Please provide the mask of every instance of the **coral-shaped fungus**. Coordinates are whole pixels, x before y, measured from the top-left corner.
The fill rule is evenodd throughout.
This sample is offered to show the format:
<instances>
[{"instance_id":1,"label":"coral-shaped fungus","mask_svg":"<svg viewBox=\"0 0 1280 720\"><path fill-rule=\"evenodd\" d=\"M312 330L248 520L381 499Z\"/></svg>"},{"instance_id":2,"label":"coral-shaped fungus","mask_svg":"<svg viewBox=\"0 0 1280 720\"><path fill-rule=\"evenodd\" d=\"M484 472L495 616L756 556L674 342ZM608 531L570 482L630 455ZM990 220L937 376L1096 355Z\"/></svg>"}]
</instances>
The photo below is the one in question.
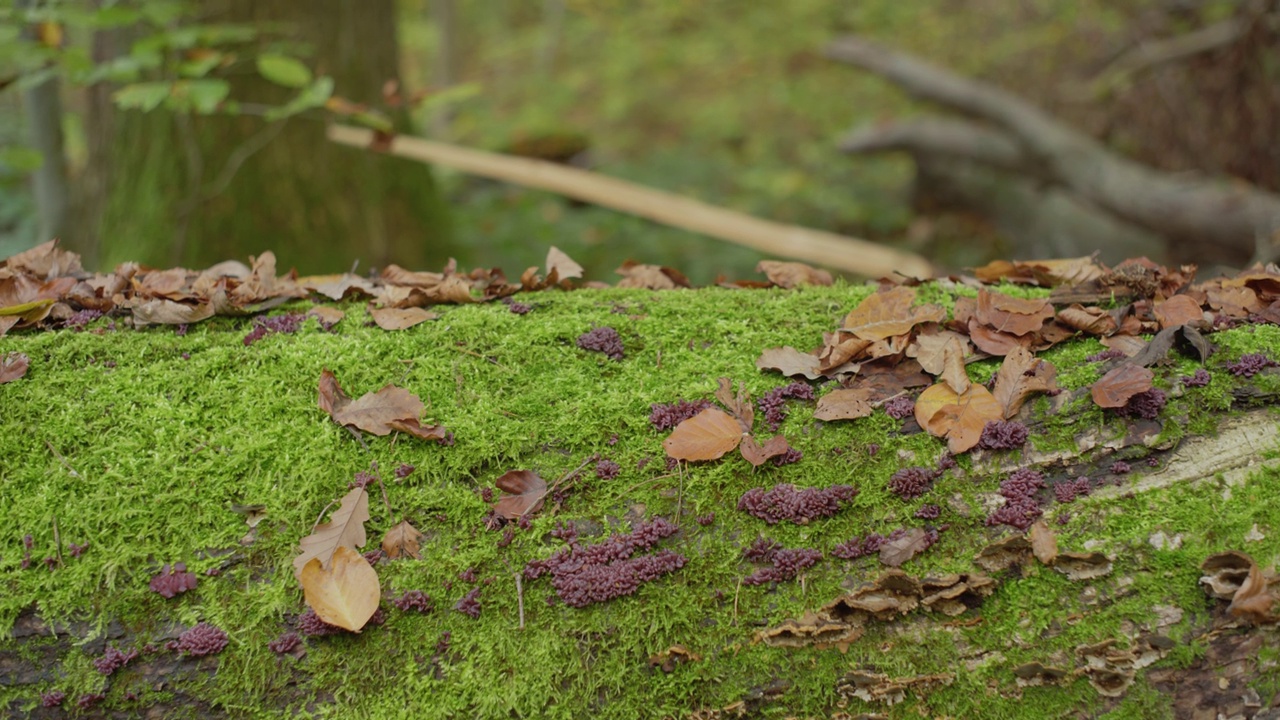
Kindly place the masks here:
<instances>
[{"instance_id":1,"label":"coral-shaped fungus","mask_svg":"<svg viewBox=\"0 0 1280 720\"><path fill-rule=\"evenodd\" d=\"M51 708L60 706L66 698L65 692L56 689L46 693L41 694L41 703L43 708Z\"/></svg>"},{"instance_id":2,"label":"coral-shaped fungus","mask_svg":"<svg viewBox=\"0 0 1280 720\"><path fill-rule=\"evenodd\" d=\"M912 500L921 496L931 488L933 482L939 475L938 471L919 466L900 469L892 474L888 482L889 489L904 500Z\"/></svg>"},{"instance_id":3,"label":"coral-shaped fungus","mask_svg":"<svg viewBox=\"0 0 1280 720\"><path fill-rule=\"evenodd\" d=\"M1135 416L1150 420L1158 417L1159 413L1164 407L1167 401L1167 395L1160 389L1153 388L1133 395L1124 406L1116 409L1117 414L1127 418Z\"/></svg>"},{"instance_id":4,"label":"coral-shaped fungus","mask_svg":"<svg viewBox=\"0 0 1280 720\"><path fill-rule=\"evenodd\" d=\"M479 601L480 587L474 588L465 595L454 605L453 609L474 619L479 618L482 609Z\"/></svg>"},{"instance_id":5,"label":"coral-shaped fungus","mask_svg":"<svg viewBox=\"0 0 1280 720\"><path fill-rule=\"evenodd\" d=\"M1092 483L1088 477L1082 477L1075 480L1065 480L1054 484L1053 488L1056 501L1060 503L1067 503L1073 501L1075 498L1088 495L1092 489Z\"/></svg>"},{"instance_id":6,"label":"coral-shaped fungus","mask_svg":"<svg viewBox=\"0 0 1280 720\"><path fill-rule=\"evenodd\" d=\"M887 540L882 534L872 532L864 537L854 537L847 541L836 545L832 551L832 555L838 558L850 560L877 553Z\"/></svg>"},{"instance_id":7,"label":"coral-shaped fungus","mask_svg":"<svg viewBox=\"0 0 1280 720\"><path fill-rule=\"evenodd\" d=\"M595 472L597 478L606 480L616 478L620 472L620 466L614 461L607 459L601 459L596 463Z\"/></svg>"},{"instance_id":8,"label":"coral-shaped fungus","mask_svg":"<svg viewBox=\"0 0 1280 720\"><path fill-rule=\"evenodd\" d=\"M822 557L821 551L810 549L786 549L772 541L762 538L743 552L744 558L757 563L769 563L768 567L758 569L741 581L746 585L759 585L775 582L787 581L795 578L800 571L816 564Z\"/></svg>"},{"instance_id":9,"label":"coral-shaped fungus","mask_svg":"<svg viewBox=\"0 0 1280 720\"><path fill-rule=\"evenodd\" d=\"M914 514L914 518L925 519L937 519L941 513L941 509L939 505L933 504L927 504L920 507Z\"/></svg>"},{"instance_id":10,"label":"coral-shaped fungus","mask_svg":"<svg viewBox=\"0 0 1280 720\"><path fill-rule=\"evenodd\" d=\"M298 631L305 636L320 637L348 632L345 629L325 622L309 607L308 609L297 618L295 625Z\"/></svg>"},{"instance_id":11,"label":"coral-shaped fungus","mask_svg":"<svg viewBox=\"0 0 1280 720\"><path fill-rule=\"evenodd\" d=\"M222 651L228 643L228 636L222 629L208 623L201 622L180 635L174 649L185 655L197 657L216 654Z\"/></svg>"},{"instance_id":12,"label":"coral-shaped fungus","mask_svg":"<svg viewBox=\"0 0 1280 720\"><path fill-rule=\"evenodd\" d=\"M1185 387L1203 387L1208 385L1211 380L1211 375L1205 368L1198 368L1191 376L1182 376L1181 379Z\"/></svg>"},{"instance_id":13,"label":"coral-shaped fungus","mask_svg":"<svg viewBox=\"0 0 1280 720\"><path fill-rule=\"evenodd\" d=\"M986 525L1006 524L1025 532L1043 513L1035 494L1045 486L1043 476L1040 472L1024 468L1015 471L1001 483L999 492L1007 501L986 519Z\"/></svg>"},{"instance_id":14,"label":"coral-shaped fungus","mask_svg":"<svg viewBox=\"0 0 1280 720\"><path fill-rule=\"evenodd\" d=\"M859 493L856 488L846 485L837 485L822 489L814 488L797 489L793 485L782 483L766 491L762 488L752 488L742 495L737 508L773 525L785 519L797 524L806 524L812 520L831 516L840 511L842 503L850 501Z\"/></svg>"},{"instance_id":15,"label":"coral-shaped fungus","mask_svg":"<svg viewBox=\"0 0 1280 720\"><path fill-rule=\"evenodd\" d=\"M578 347L585 350L604 353L612 360L620 361L625 357L625 353L621 338L615 329L607 326L594 329L578 337L576 341Z\"/></svg>"},{"instance_id":16,"label":"coral-shaped fungus","mask_svg":"<svg viewBox=\"0 0 1280 720\"><path fill-rule=\"evenodd\" d=\"M281 635L275 640L268 642L268 649L274 653L281 655L290 653L297 649L302 643L301 637L295 632L286 632Z\"/></svg>"},{"instance_id":17,"label":"coral-shaped fungus","mask_svg":"<svg viewBox=\"0 0 1280 720\"><path fill-rule=\"evenodd\" d=\"M986 422L979 440L978 447L985 450L1008 450L1022 447L1028 439L1028 430L1024 424L1014 421L999 420Z\"/></svg>"},{"instance_id":18,"label":"coral-shaped fungus","mask_svg":"<svg viewBox=\"0 0 1280 720\"><path fill-rule=\"evenodd\" d=\"M119 669L138 657L139 653L137 649L131 648L127 653L109 645L102 656L93 660L94 667L102 674L109 676Z\"/></svg>"},{"instance_id":19,"label":"coral-shaped fungus","mask_svg":"<svg viewBox=\"0 0 1280 720\"><path fill-rule=\"evenodd\" d=\"M910 396L903 395L890 399L884 403L883 408L886 414L895 419L900 420L904 420L914 415L915 402Z\"/></svg>"},{"instance_id":20,"label":"coral-shaped fungus","mask_svg":"<svg viewBox=\"0 0 1280 720\"><path fill-rule=\"evenodd\" d=\"M197 577L194 573L188 572L185 563L179 562L172 565L166 564L162 567L161 572L151 579L149 585L150 589L166 598L172 598L179 594L197 588Z\"/></svg>"},{"instance_id":21,"label":"coral-shaped fungus","mask_svg":"<svg viewBox=\"0 0 1280 720\"><path fill-rule=\"evenodd\" d=\"M296 332L302 325L305 320L306 316L299 313L289 313L270 317L259 317L255 319L254 328L243 339L244 346L250 346L267 335L273 333L282 333L291 334Z\"/></svg>"},{"instance_id":22,"label":"coral-shaped fungus","mask_svg":"<svg viewBox=\"0 0 1280 720\"><path fill-rule=\"evenodd\" d=\"M651 404L650 422L657 431L666 431L672 429L680 423L698 414L703 410L712 406L708 400L688 401L682 399L668 404L655 403Z\"/></svg>"},{"instance_id":23,"label":"coral-shaped fungus","mask_svg":"<svg viewBox=\"0 0 1280 720\"><path fill-rule=\"evenodd\" d=\"M1226 369L1234 375L1241 377L1250 378L1268 367L1275 367L1278 363L1262 353L1251 353L1243 355L1237 362L1226 363Z\"/></svg>"},{"instance_id":24,"label":"coral-shaped fungus","mask_svg":"<svg viewBox=\"0 0 1280 720\"><path fill-rule=\"evenodd\" d=\"M683 555L664 549L645 555L636 555L641 551L649 551L660 541L674 534L679 528L660 517L650 522L640 524L630 534L617 534L596 545L585 546L573 543L544 560L531 561L524 569L524 577L531 580L549 574L557 596L569 606L579 608L634 593L641 585L683 567L687 561Z\"/></svg>"},{"instance_id":25,"label":"coral-shaped fungus","mask_svg":"<svg viewBox=\"0 0 1280 720\"><path fill-rule=\"evenodd\" d=\"M392 600L392 603L400 610L404 612L413 611L424 614L431 612L434 608L431 598L420 590L408 590L399 597Z\"/></svg>"},{"instance_id":26,"label":"coral-shaped fungus","mask_svg":"<svg viewBox=\"0 0 1280 720\"><path fill-rule=\"evenodd\" d=\"M815 397L812 386L798 381L783 387L770 390L758 401L758 405L769 428L774 431L778 429L786 416L784 401L788 399L813 400Z\"/></svg>"}]
</instances>

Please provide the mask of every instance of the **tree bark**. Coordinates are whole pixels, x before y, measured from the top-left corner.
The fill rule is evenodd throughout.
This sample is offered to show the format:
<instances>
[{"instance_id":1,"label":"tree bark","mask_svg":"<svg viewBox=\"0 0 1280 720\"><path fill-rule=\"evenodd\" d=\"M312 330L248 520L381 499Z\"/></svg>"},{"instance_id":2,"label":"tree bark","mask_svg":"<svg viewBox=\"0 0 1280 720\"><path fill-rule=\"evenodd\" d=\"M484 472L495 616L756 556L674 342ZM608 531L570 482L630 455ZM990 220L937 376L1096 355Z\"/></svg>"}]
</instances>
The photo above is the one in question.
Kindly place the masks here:
<instances>
[{"instance_id":1,"label":"tree bark","mask_svg":"<svg viewBox=\"0 0 1280 720\"><path fill-rule=\"evenodd\" d=\"M38 242L64 237L68 233L71 207L71 195L68 180L62 130L62 111L59 80L56 75L22 92L22 99L26 124L32 147L40 153L43 163L33 174L33 190L38 216ZM29 8L33 6L33 0L19 0L18 7ZM34 38L34 27L24 30L28 38Z\"/></svg>"},{"instance_id":2,"label":"tree bark","mask_svg":"<svg viewBox=\"0 0 1280 720\"><path fill-rule=\"evenodd\" d=\"M888 79L912 95L988 123L1009 135L1023 157L1018 164L1119 218L1165 236L1175 258L1213 255L1225 263L1241 264L1255 255L1269 255L1280 238L1280 197L1222 179L1177 177L1156 171L1119 156L1015 96L984 83L961 77L910 56L857 37L845 37L826 46L827 57L857 66ZM1008 164L1007 153L1000 153L1001 161Z\"/></svg>"},{"instance_id":3,"label":"tree bark","mask_svg":"<svg viewBox=\"0 0 1280 720\"><path fill-rule=\"evenodd\" d=\"M378 157L325 142L323 123L301 116L275 124L249 115L195 117L159 111L143 113L101 107L89 118L104 131L90 129L90 171L86 186L100 191L89 203L101 209L85 216L85 249L98 267L132 259L157 266L182 265L197 267L273 249L283 267L296 266L301 272L321 272L360 261L368 266L394 262L415 268L442 264L452 253L449 215L427 167L392 158ZM335 79L335 94L355 102L378 103L384 83L400 75L393 0L253 3L249 0L226 0L203 8L201 21L284 25L315 51L308 64ZM232 97L243 102L278 104L291 95L251 74L233 82ZM406 115L394 119L406 126Z\"/></svg>"}]
</instances>

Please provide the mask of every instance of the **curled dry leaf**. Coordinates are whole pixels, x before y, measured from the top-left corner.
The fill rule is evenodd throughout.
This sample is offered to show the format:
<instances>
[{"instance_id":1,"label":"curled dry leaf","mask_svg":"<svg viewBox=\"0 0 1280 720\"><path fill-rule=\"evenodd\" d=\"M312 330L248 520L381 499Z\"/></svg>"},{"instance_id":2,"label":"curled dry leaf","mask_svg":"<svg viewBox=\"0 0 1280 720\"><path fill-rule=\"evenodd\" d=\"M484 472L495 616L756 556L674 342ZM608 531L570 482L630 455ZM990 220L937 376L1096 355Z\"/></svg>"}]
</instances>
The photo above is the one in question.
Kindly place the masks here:
<instances>
[{"instance_id":1,"label":"curled dry leaf","mask_svg":"<svg viewBox=\"0 0 1280 720\"><path fill-rule=\"evenodd\" d=\"M1057 389L1056 382L1056 367L1046 361L1035 358L1027 349L1019 347L1007 354L997 374L993 394L1002 409L1002 416L1006 419L1013 417L1032 394L1038 392L1050 392Z\"/></svg>"},{"instance_id":2,"label":"curled dry leaf","mask_svg":"<svg viewBox=\"0 0 1280 720\"><path fill-rule=\"evenodd\" d=\"M559 281L582 277L584 269L581 265L574 261L565 253L554 246L550 246L547 255L545 265L549 277L554 272Z\"/></svg>"},{"instance_id":3,"label":"curled dry leaf","mask_svg":"<svg viewBox=\"0 0 1280 720\"><path fill-rule=\"evenodd\" d=\"M1054 308L1047 298L1035 299L1014 298L997 292L980 289L978 294L974 318L998 332L1021 336L1040 330L1044 322L1054 317Z\"/></svg>"},{"instance_id":4,"label":"curled dry leaf","mask_svg":"<svg viewBox=\"0 0 1280 720\"><path fill-rule=\"evenodd\" d=\"M743 436L739 449L743 457L754 467L758 467L774 457L785 455L791 448L784 436L779 434L771 438L762 446L750 435Z\"/></svg>"},{"instance_id":5,"label":"curled dry leaf","mask_svg":"<svg viewBox=\"0 0 1280 720\"><path fill-rule=\"evenodd\" d=\"M1058 547L1056 533L1041 519L1033 524L1029 530L1028 537L1033 555L1042 563L1046 565L1052 565L1056 562L1058 555Z\"/></svg>"},{"instance_id":6,"label":"curled dry leaf","mask_svg":"<svg viewBox=\"0 0 1280 720\"><path fill-rule=\"evenodd\" d=\"M1105 336L1114 333L1118 327L1116 321L1108 312L1097 306L1085 307L1077 303L1058 311L1056 318L1058 322L1072 329L1092 335Z\"/></svg>"},{"instance_id":7,"label":"curled dry leaf","mask_svg":"<svg viewBox=\"0 0 1280 720\"><path fill-rule=\"evenodd\" d=\"M853 368L849 372L856 371L857 367L849 362L852 358L859 356L872 345L872 341L859 338L851 333L841 332L824 333L823 338L824 343L822 348L818 351L820 371L825 375L830 376L846 371L845 368Z\"/></svg>"},{"instance_id":8,"label":"curled dry leaf","mask_svg":"<svg viewBox=\"0 0 1280 720\"><path fill-rule=\"evenodd\" d=\"M756 361L756 367L761 370L775 370L788 377L801 376L813 380L824 377L820 359L812 353L803 353L790 346L784 346L766 349Z\"/></svg>"},{"instance_id":9,"label":"curled dry leaf","mask_svg":"<svg viewBox=\"0 0 1280 720\"><path fill-rule=\"evenodd\" d=\"M366 279L351 273L344 274L313 276L301 278L297 281L298 285L333 300L338 301L349 295L360 294L371 297L377 296L377 289L371 282Z\"/></svg>"},{"instance_id":10,"label":"curled dry leaf","mask_svg":"<svg viewBox=\"0 0 1280 720\"><path fill-rule=\"evenodd\" d=\"M930 533L922 528L911 528L902 536L886 543L880 548L879 558L882 563L891 567L898 567L925 550L931 545Z\"/></svg>"},{"instance_id":11,"label":"curled dry leaf","mask_svg":"<svg viewBox=\"0 0 1280 720\"><path fill-rule=\"evenodd\" d=\"M1156 305L1154 309L1154 314L1162 329L1189 324L1201 324L1204 319L1204 314L1198 301L1185 294L1178 294Z\"/></svg>"},{"instance_id":12,"label":"curled dry leaf","mask_svg":"<svg viewBox=\"0 0 1280 720\"><path fill-rule=\"evenodd\" d=\"M718 381L718 387L715 393L715 398L722 403L732 416L737 419L743 432L750 432L752 428L754 419L754 409L749 397L746 392L744 384L740 382L737 393L733 394L730 379L721 377Z\"/></svg>"},{"instance_id":13,"label":"curled dry leaf","mask_svg":"<svg viewBox=\"0 0 1280 720\"><path fill-rule=\"evenodd\" d=\"M824 270L817 269L803 263L764 260L759 262L755 271L765 274L772 283L783 288L790 289L805 284L824 286L830 286L833 281L831 274Z\"/></svg>"},{"instance_id":14,"label":"curled dry leaf","mask_svg":"<svg viewBox=\"0 0 1280 720\"><path fill-rule=\"evenodd\" d=\"M984 386L975 383L963 394L957 394L946 383L938 383L926 389L915 402L915 418L920 425L933 435L947 438L949 451L955 455L975 447L987 422L1003 419L1003 411L996 399Z\"/></svg>"},{"instance_id":15,"label":"curled dry leaf","mask_svg":"<svg viewBox=\"0 0 1280 720\"><path fill-rule=\"evenodd\" d=\"M939 326L931 324L922 329L906 350L907 356L915 358L926 372L936 376L943 374L947 366L948 354L954 354L954 349L950 350L953 339L960 344L959 353L961 362L969 352L969 342L966 336L952 331L939 329Z\"/></svg>"},{"instance_id":16,"label":"curled dry leaf","mask_svg":"<svg viewBox=\"0 0 1280 720\"><path fill-rule=\"evenodd\" d=\"M1228 611L1231 615L1245 619L1255 624L1273 622L1278 618L1271 612L1276 599L1268 590L1268 579L1258 565L1254 562L1245 580L1233 596Z\"/></svg>"},{"instance_id":17,"label":"curled dry leaf","mask_svg":"<svg viewBox=\"0 0 1280 720\"><path fill-rule=\"evenodd\" d=\"M1095 383L1091 389L1091 397L1100 408L1122 408L1133 396L1151 389L1153 385L1154 375L1150 369L1126 362L1110 371Z\"/></svg>"},{"instance_id":18,"label":"curled dry leaf","mask_svg":"<svg viewBox=\"0 0 1280 720\"><path fill-rule=\"evenodd\" d=\"M846 316L841 330L855 335L863 340L876 341L907 333L918 324L929 322L940 322L945 319L945 310L939 305L930 304L912 307L917 292L912 288L900 285L885 292L872 293Z\"/></svg>"},{"instance_id":19,"label":"curled dry leaf","mask_svg":"<svg viewBox=\"0 0 1280 720\"><path fill-rule=\"evenodd\" d=\"M318 406L329 414L337 424L352 426L379 436L385 436L397 429L419 435L410 428L418 424L418 418L425 407L416 396L404 389L389 385L374 393L367 393L354 402L344 393L332 372L324 368L319 385Z\"/></svg>"},{"instance_id":20,"label":"curled dry leaf","mask_svg":"<svg viewBox=\"0 0 1280 720\"><path fill-rule=\"evenodd\" d=\"M215 313L214 303L209 302L193 304L185 304L162 298L145 300L136 300L124 306L131 307L136 324L143 325L154 323L159 324L192 324L212 317Z\"/></svg>"},{"instance_id":21,"label":"curled dry leaf","mask_svg":"<svg viewBox=\"0 0 1280 720\"><path fill-rule=\"evenodd\" d=\"M337 308L326 305L318 305L309 309L306 314L307 317L314 317L323 325L327 327L331 327L345 318L345 312Z\"/></svg>"},{"instance_id":22,"label":"curled dry leaf","mask_svg":"<svg viewBox=\"0 0 1280 720\"><path fill-rule=\"evenodd\" d=\"M299 578L304 591L304 600L324 622L358 633L378 609L380 597L380 587L376 572L360 553L341 545L336 550L328 567L323 566L318 558L312 558L302 567Z\"/></svg>"},{"instance_id":23,"label":"curled dry leaf","mask_svg":"<svg viewBox=\"0 0 1280 720\"><path fill-rule=\"evenodd\" d=\"M338 548L343 547L355 550L366 543L364 524L369 518L367 491L362 488L354 488L342 498L339 508L332 514L329 521L316 527L311 534L301 539L300 544L301 554L293 560L294 571L300 580L302 570L312 559L318 560L323 570L329 568L331 560Z\"/></svg>"},{"instance_id":24,"label":"curled dry leaf","mask_svg":"<svg viewBox=\"0 0 1280 720\"><path fill-rule=\"evenodd\" d=\"M739 446L743 436L743 428L733 416L715 408L707 408L696 415L681 422L663 443L667 455L678 460L700 461L717 459Z\"/></svg>"},{"instance_id":25,"label":"curled dry leaf","mask_svg":"<svg viewBox=\"0 0 1280 720\"><path fill-rule=\"evenodd\" d=\"M507 520L517 520L524 516L536 513L542 506L548 488L546 482L534 472L526 470L514 470L504 474L495 481L495 485L505 494L494 503L494 510Z\"/></svg>"},{"instance_id":26,"label":"curled dry leaf","mask_svg":"<svg viewBox=\"0 0 1280 720\"><path fill-rule=\"evenodd\" d=\"M439 318L438 314L419 307L400 308L386 307L372 310L370 315L374 322L381 328L389 331L405 329L426 321Z\"/></svg>"},{"instance_id":27,"label":"curled dry leaf","mask_svg":"<svg viewBox=\"0 0 1280 720\"><path fill-rule=\"evenodd\" d=\"M655 290L686 288L691 286L689 280L680 272L672 268L654 265L642 264L629 260L619 267L615 272L625 278L616 284L620 287L645 288Z\"/></svg>"},{"instance_id":28,"label":"curled dry leaf","mask_svg":"<svg viewBox=\"0 0 1280 720\"><path fill-rule=\"evenodd\" d=\"M397 559L402 555L406 555L414 559L420 559L420 542L423 536L408 520L404 520L387 531L381 543L382 549L390 559Z\"/></svg>"},{"instance_id":29,"label":"curled dry leaf","mask_svg":"<svg viewBox=\"0 0 1280 720\"><path fill-rule=\"evenodd\" d=\"M29 367L30 359L26 354L18 352L11 352L0 357L0 384L8 383L21 378L25 375Z\"/></svg>"},{"instance_id":30,"label":"curled dry leaf","mask_svg":"<svg viewBox=\"0 0 1280 720\"><path fill-rule=\"evenodd\" d=\"M872 388L860 387L837 389L819 398L814 415L815 419L826 421L844 420L868 417L874 409L873 398L874 391Z\"/></svg>"}]
</instances>

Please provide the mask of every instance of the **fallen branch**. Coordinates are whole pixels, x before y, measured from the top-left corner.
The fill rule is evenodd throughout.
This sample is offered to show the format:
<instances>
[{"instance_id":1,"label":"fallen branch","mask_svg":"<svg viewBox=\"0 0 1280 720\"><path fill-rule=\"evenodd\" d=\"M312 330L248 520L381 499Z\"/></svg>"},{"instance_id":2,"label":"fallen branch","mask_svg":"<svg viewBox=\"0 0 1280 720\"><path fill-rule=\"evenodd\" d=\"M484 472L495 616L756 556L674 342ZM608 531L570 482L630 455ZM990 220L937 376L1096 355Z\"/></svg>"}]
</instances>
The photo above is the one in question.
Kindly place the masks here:
<instances>
[{"instance_id":1,"label":"fallen branch","mask_svg":"<svg viewBox=\"0 0 1280 720\"><path fill-rule=\"evenodd\" d=\"M657 190L589 171L537 160L491 153L412 137L396 136L382 143L372 130L335 125L328 128L328 138L336 143L379 150L398 157L444 166L468 173L544 190L762 251L771 255L794 258L874 278L895 272L919 278L932 277L932 264L920 256L859 239L818 230L764 220L671 193Z\"/></svg>"},{"instance_id":2,"label":"fallen branch","mask_svg":"<svg viewBox=\"0 0 1280 720\"><path fill-rule=\"evenodd\" d=\"M1022 99L988 84L965 78L901 52L855 37L844 37L825 47L827 57L856 66L886 78L914 96L989 123L1009 133L1012 142L1022 150L1024 164L1033 167L1043 177L1113 215L1166 237L1174 249L1189 254L1208 255L1210 250L1225 262L1240 261L1252 255L1273 256L1280 241L1280 197L1228 179L1191 178L1158 172L1113 153L1099 143L1065 125Z\"/></svg>"}]
</instances>

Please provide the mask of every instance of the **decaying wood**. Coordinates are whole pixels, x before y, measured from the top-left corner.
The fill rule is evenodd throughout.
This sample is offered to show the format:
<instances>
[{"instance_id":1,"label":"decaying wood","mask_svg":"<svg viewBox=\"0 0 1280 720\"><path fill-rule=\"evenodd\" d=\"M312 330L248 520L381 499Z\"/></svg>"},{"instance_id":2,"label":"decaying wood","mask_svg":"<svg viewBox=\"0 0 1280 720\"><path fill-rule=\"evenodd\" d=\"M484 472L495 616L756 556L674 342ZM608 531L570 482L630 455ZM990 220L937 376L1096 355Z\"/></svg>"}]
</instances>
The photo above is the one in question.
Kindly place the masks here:
<instances>
[{"instance_id":1,"label":"decaying wood","mask_svg":"<svg viewBox=\"0 0 1280 720\"><path fill-rule=\"evenodd\" d=\"M863 131L846 140L846 146L857 151L915 148L1012 170L1045 183L1059 185L1103 211L1166 237L1176 254L1212 254L1226 262L1242 262L1253 256L1273 257L1280 242L1280 197L1225 178L1190 177L1159 172L1120 156L1016 96L985 83L965 78L911 56L857 37L844 37L826 46L825 55L882 76L910 94L987 124L986 128L964 120L941 125L919 123Z\"/></svg>"},{"instance_id":2,"label":"decaying wood","mask_svg":"<svg viewBox=\"0 0 1280 720\"><path fill-rule=\"evenodd\" d=\"M797 259L870 277L879 277L895 272L914 277L932 277L932 264L920 256L863 240L814 229L768 221L688 198L588 171L539 160L492 153L412 137L396 136L386 143L379 143L372 130L336 125L329 128L328 139L341 144L378 149L396 156L452 168L463 172L548 191L766 252L772 255Z\"/></svg>"}]
</instances>

